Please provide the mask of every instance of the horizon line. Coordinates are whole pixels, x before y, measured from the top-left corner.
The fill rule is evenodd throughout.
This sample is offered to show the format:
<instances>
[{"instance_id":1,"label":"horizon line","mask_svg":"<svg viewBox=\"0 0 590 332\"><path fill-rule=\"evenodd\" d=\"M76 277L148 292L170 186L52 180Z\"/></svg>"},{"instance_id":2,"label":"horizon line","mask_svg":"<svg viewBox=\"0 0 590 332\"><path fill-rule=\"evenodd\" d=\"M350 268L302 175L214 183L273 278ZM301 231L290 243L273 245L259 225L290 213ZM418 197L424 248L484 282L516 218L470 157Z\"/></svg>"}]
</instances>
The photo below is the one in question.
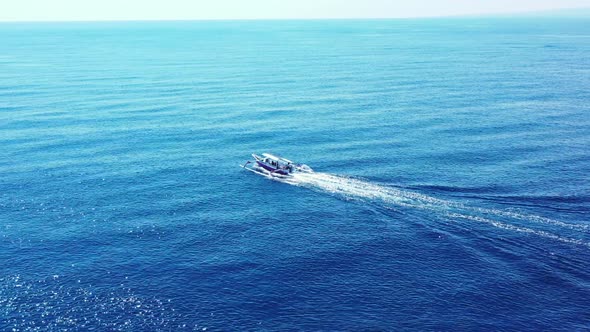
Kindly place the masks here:
<instances>
[{"instance_id":1,"label":"horizon line","mask_svg":"<svg viewBox=\"0 0 590 332\"><path fill-rule=\"evenodd\" d=\"M281 17L224 18L124 18L70 19L56 19L26 20L6 20L0 19L0 24L3 23L98 23L103 22L107 23L126 22L187 22L210 21L307 21L330 20L396 20L419 19L469 18L488 18L500 17L545 15L562 12L562 17L590 17L590 12L585 15L582 13L571 13L572 11L581 10L590 10L590 6L585 7L571 7L543 10L521 11L483 12L479 13L438 15L408 16L368 17ZM563 15L568 12L570 15Z\"/></svg>"}]
</instances>

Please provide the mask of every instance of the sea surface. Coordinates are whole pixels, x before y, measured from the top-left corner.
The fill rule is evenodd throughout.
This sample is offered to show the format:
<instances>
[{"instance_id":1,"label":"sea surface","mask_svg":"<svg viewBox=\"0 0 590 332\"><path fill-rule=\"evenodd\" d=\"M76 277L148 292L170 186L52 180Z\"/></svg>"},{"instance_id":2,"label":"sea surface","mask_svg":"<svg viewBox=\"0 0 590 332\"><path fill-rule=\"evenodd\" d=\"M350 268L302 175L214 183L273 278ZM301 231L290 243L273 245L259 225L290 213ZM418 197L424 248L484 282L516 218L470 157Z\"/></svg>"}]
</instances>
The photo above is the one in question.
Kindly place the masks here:
<instances>
[{"instance_id":1,"label":"sea surface","mask_svg":"<svg viewBox=\"0 0 590 332\"><path fill-rule=\"evenodd\" d=\"M97 330L102 331L584 331L590 330L590 18L519 17L387 20L39 23L0 23L0 330L27 331ZM283 179L260 176L239 167L254 153L270 152L311 166L316 172Z\"/></svg>"}]
</instances>

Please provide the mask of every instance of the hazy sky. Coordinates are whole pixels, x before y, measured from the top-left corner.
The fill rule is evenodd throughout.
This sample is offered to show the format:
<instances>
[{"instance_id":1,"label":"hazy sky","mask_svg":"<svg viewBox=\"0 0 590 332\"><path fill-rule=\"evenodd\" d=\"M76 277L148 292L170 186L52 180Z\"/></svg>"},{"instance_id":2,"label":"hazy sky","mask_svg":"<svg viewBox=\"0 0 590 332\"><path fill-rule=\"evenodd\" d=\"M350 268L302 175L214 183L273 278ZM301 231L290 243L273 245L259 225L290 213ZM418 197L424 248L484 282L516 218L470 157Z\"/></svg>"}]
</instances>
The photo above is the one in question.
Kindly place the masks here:
<instances>
[{"instance_id":1,"label":"hazy sky","mask_svg":"<svg viewBox=\"0 0 590 332\"><path fill-rule=\"evenodd\" d=\"M403 1L383 0L0 0L0 21L60 20L140 20L221 19L299 18L387 18L441 16L471 14L504 13L582 7L590 7L590 0L407 0Z\"/></svg>"}]
</instances>

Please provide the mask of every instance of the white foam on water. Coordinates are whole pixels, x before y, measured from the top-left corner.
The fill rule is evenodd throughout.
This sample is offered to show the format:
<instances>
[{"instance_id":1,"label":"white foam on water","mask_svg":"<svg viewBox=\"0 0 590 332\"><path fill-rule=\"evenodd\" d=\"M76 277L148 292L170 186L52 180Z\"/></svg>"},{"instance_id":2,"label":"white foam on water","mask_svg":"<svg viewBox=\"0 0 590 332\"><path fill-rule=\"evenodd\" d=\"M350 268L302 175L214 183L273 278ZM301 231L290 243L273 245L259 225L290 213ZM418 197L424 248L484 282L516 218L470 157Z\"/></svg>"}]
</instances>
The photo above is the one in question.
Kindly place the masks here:
<instances>
[{"instance_id":1,"label":"white foam on water","mask_svg":"<svg viewBox=\"0 0 590 332\"><path fill-rule=\"evenodd\" d=\"M565 222L544 217L517 212L468 206L459 202L441 199L407 190L381 185L360 179L318 172L296 173L290 177L276 177L269 174L261 174L267 177L277 181L349 198L413 208L435 212L448 217L477 222L483 222L502 229L531 234L538 236L555 240L562 242L590 247L590 243L572 236L581 236L590 233L589 225ZM552 232L534 228L533 224L548 225L553 227ZM558 234L564 232L569 235Z\"/></svg>"},{"instance_id":2,"label":"white foam on water","mask_svg":"<svg viewBox=\"0 0 590 332\"><path fill-rule=\"evenodd\" d=\"M496 209L474 208L468 208L474 211L484 214L488 214L498 216L503 216L515 219L534 222L544 224L559 226L573 230L577 230L590 233L590 225L568 223L544 217L533 215L528 215L516 212L506 211Z\"/></svg>"},{"instance_id":3,"label":"white foam on water","mask_svg":"<svg viewBox=\"0 0 590 332\"><path fill-rule=\"evenodd\" d=\"M340 176L323 173L297 173L291 178L285 179L285 182L314 189L320 189L331 193L338 194L351 198L362 198L374 200L380 200L384 202L421 208L430 207L444 208L451 207L459 207L459 203L439 199L429 196L413 192L385 186L354 178Z\"/></svg>"},{"instance_id":4,"label":"white foam on water","mask_svg":"<svg viewBox=\"0 0 590 332\"><path fill-rule=\"evenodd\" d=\"M451 213L446 216L453 218L457 218L490 224L498 228L515 231L522 233L527 233L532 234L546 238L548 238L562 242L567 243L586 246L590 248L590 243L586 242L582 240L561 236L550 232L524 227L513 225L490 219L477 216L466 215L457 213Z\"/></svg>"}]
</instances>

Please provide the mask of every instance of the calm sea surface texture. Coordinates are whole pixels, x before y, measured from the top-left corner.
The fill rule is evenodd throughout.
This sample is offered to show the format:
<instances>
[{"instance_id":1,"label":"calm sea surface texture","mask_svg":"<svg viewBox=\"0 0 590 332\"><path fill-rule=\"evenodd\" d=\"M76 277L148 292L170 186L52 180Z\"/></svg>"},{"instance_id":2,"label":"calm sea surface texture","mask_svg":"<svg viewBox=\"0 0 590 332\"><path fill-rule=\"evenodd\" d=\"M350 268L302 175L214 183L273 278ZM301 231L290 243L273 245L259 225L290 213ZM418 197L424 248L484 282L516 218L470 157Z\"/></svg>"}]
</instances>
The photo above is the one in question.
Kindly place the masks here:
<instances>
[{"instance_id":1,"label":"calm sea surface texture","mask_svg":"<svg viewBox=\"0 0 590 332\"><path fill-rule=\"evenodd\" d=\"M0 330L79 330L336 331L389 330L590 331L590 19L492 18L486 19L177 22L159 23L0 23ZM286 180L271 179L240 169L239 164L264 151L310 165L316 171Z\"/></svg>"}]
</instances>

